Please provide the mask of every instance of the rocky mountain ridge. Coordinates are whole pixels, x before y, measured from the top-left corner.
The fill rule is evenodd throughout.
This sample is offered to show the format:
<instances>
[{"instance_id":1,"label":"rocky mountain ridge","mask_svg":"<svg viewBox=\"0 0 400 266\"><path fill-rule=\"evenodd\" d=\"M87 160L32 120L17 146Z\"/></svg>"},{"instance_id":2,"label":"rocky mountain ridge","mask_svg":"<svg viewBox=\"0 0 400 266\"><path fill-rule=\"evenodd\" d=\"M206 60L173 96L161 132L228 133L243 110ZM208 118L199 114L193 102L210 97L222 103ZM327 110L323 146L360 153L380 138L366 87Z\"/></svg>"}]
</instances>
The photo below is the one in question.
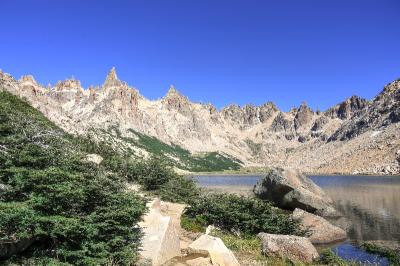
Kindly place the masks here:
<instances>
[{"instance_id":1,"label":"rocky mountain ridge","mask_svg":"<svg viewBox=\"0 0 400 266\"><path fill-rule=\"evenodd\" d=\"M235 105L230 105L219 111L211 104L193 103L172 86L164 97L158 100L150 100L141 95L138 90L119 80L114 67L108 74L103 85L84 89L78 80L72 78L59 82L53 87L39 85L32 76L24 76L17 80L8 74L0 72L0 88L27 99L29 103L66 131L77 134L91 134L94 138L103 139L112 137L115 145L130 146L136 152L146 157L146 151L127 142L127 138L137 138L134 132L154 137L163 142L184 148L194 154L208 152L219 152L240 160L244 166L261 166L290 167L311 173L346 173L395 174L400 172L396 154L400 149L400 80L392 81L372 101L353 96L323 112L311 110L305 102L288 112L282 112L271 101L260 106L246 105L242 107Z\"/></svg>"}]
</instances>

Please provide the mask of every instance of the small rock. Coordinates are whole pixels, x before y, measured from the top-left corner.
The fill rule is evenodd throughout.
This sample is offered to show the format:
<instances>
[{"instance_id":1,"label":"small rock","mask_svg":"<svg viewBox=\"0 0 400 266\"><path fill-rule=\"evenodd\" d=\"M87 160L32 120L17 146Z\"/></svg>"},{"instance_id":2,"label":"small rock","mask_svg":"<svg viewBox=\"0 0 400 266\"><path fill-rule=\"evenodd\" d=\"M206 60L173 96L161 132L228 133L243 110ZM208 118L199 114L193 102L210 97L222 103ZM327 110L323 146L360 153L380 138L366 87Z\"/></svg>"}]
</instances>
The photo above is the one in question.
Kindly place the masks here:
<instances>
[{"instance_id":1,"label":"small rock","mask_svg":"<svg viewBox=\"0 0 400 266\"><path fill-rule=\"evenodd\" d=\"M307 230L310 234L308 237L313 244L325 244L340 241L346 239L347 235L345 231L339 227L335 226L330 223L325 219L319 216L312 214L300 209L296 208L292 215L292 219L299 221L301 224L302 229Z\"/></svg>"},{"instance_id":2,"label":"small rock","mask_svg":"<svg viewBox=\"0 0 400 266\"><path fill-rule=\"evenodd\" d=\"M86 161L91 162L97 165L99 165L103 160L103 159L100 155L96 154L87 154L86 157Z\"/></svg>"},{"instance_id":3,"label":"small rock","mask_svg":"<svg viewBox=\"0 0 400 266\"><path fill-rule=\"evenodd\" d=\"M205 234L208 235L214 230L216 229L215 226L211 225L209 225L206 229L206 230Z\"/></svg>"},{"instance_id":4,"label":"small rock","mask_svg":"<svg viewBox=\"0 0 400 266\"><path fill-rule=\"evenodd\" d=\"M317 251L310 241L310 240L304 237L295 236L289 235L279 235L263 233L259 233L258 236L262 241L262 252L267 256L287 258L293 262L307 262L309 263L318 258L319 256Z\"/></svg>"},{"instance_id":5,"label":"small rock","mask_svg":"<svg viewBox=\"0 0 400 266\"><path fill-rule=\"evenodd\" d=\"M216 265L223 266L238 266L240 265L232 252L225 246L223 242L220 238L214 237L207 235L203 235L199 237L199 238L189 245L188 250L189 254L195 254L206 255L210 256L212 263Z\"/></svg>"}]
</instances>

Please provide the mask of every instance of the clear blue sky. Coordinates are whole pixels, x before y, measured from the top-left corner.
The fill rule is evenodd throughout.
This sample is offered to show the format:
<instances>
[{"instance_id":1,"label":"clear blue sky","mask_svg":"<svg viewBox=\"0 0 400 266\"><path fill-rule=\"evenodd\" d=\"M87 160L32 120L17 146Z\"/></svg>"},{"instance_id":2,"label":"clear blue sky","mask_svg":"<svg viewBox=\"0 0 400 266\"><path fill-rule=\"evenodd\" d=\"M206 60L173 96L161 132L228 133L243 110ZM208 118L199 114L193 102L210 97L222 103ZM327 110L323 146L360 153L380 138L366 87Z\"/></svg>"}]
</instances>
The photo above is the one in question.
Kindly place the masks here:
<instances>
[{"instance_id":1,"label":"clear blue sky","mask_svg":"<svg viewBox=\"0 0 400 266\"><path fill-rule=\"evenodd\" d=\"M124 1L55 0L42 1L0 0L0 69L17 77L26 74L33 74L40 83L45 84L73 76L80 80L85 87L103 83L106 73L114 65L121 79L138 88L144 96L152 99L162 97L171 84L194 101L211 102L218 107L233 103L242 105L246 103L261 104L267 101L273 101L285 111L305 100L312 108L324 109L354 94L369 98L375 96L386 83L400 77L400 0L352 1L305 0L283 1L196 0Z\"/></svg>"}]
</instances>

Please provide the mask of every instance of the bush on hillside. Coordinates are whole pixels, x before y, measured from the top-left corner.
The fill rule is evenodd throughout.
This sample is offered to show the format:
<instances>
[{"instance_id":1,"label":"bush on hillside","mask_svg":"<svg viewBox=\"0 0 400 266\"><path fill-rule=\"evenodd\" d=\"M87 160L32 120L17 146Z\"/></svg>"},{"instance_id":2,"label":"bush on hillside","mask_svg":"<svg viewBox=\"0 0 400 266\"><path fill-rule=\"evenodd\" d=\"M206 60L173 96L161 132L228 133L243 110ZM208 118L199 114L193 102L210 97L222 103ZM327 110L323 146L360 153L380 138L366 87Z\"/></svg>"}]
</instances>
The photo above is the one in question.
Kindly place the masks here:
<instances>
[{"instance_id":1,"label":"bush on hillside","mask_svg":"<svg viewBox=\"0 0 400 266\"><path fill-rule=\"evenodd\" d=\"M300 235L303 233L299 228L298 223L292 220L289 216L284 214L281 210L275 208L268 202L250 197L241 196L230 194L204 193L195 200L191 202L190 206L186 208L184 215L190 218L197 220L204 221L207 225L211 224L221 229L233 232L238 232L246 234L256 234L260 232L279 234L293 234Z\"/></svg>"},{"instance_id":2,"label":"bush on hillside","mask_svg":"<svg viewBox=\"0 0 400 266\"><path fill-rule=\"evenodd\" d=\"M171 178L168 182L161 186L159 193L162 200L173 202L191 204L191 202L199 197L201 192L196 183L193 179L191 179L177 175Z\"/></svg>"},{"instance_id":3,"label":"bush on hillside","mask_svg":"<svg viewBox=\"0 0 400 266\"><path fill-rule=\"evenodd\" d=\"M170 165L165 162L162 158L153 156L148 159L144 160L131 161L127 167L127 180L137 182L142 185L143 189L149 191L153 191L158 190L165 184L177 176Z\"/></svg>"}]
</instances>

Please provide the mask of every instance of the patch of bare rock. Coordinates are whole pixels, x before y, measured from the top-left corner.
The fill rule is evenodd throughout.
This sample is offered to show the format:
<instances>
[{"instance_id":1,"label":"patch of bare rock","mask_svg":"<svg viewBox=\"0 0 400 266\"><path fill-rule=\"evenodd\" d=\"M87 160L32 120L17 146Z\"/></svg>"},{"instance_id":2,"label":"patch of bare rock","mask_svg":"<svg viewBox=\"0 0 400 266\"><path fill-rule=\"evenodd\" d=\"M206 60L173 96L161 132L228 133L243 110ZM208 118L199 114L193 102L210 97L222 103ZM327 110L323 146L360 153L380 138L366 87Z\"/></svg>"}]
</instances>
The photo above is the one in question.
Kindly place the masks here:
<instances>
[{"instance_id":1,"label":"patch of bare rock","mask_svg":"<svg viewBox=\"0 0 400 266\"><path fill-rule=\"evenodd\" d=\"M254 187L253 191L257 197L273 202L278 207L285 209L293 210L297 208L302 209L308 212L315 213L322 216L339 216L338 212L334 209L332 199L308 177L296 170L287 169L285 170L276 168L278 169L273 169L262 179L260 179Z\"/></svg>"},{"instance_id":2,"label":"patch of bare rock","mask_svg":"<svg viewBox=\"0 0 400 266\"><path fill-rule=\"evenodd\" d=\"M300 209L296 208L293 213L292 216L293 219L299 221L300 224L303 230L307 231L308 239L314 244L326 244L340 241L345 240L347 236L346 232L342 229L332 224L325 219L319 216L312 214Z\"/></svg>"},{"instance_id":3,"label":"patch of bare rock","mask_svg":"<svg viewBox=\"0 0 400 266\"><path fill-rule=\"evenodd\" d=\"M85 159L87 160L85 161L91 162L97 165L99 165L103 160L102 156L101 156L97 154L87 154Z\"/></svg>"},{"instance_id":4,"label":"patch of bare rock","mask_svg":"<svg viewBox=\"0 0 400 266\"><path fill-rule=\"evenodd\" d=\"M311 262L319 257L318 252L307 237L303 237L288 235L279 235L273 234L261 233L257 235L262 240L262 251L265 255L273 257L280 257L287 258L293 262Z\"/></svg>"}]
</instances>

